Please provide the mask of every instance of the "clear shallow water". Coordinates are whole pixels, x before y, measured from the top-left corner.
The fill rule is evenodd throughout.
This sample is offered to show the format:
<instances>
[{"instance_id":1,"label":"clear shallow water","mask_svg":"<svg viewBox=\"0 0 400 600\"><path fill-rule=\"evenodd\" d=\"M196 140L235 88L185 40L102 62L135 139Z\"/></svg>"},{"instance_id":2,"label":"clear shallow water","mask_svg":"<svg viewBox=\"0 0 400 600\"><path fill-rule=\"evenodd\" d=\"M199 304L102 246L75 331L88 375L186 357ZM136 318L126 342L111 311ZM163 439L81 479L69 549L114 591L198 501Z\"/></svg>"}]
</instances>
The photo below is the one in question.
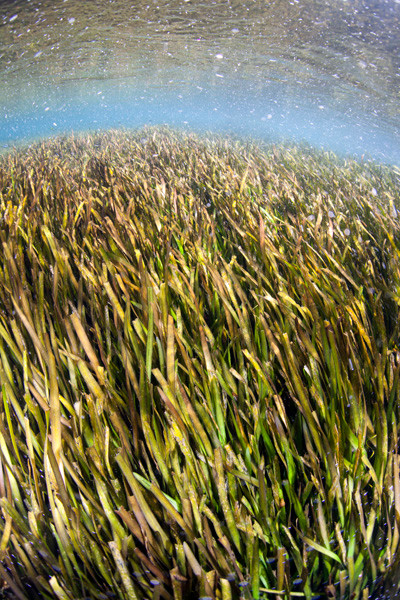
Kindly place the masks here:
<instances>
[{"instance_id":1,"label":"clear shallow water","mask_svg":"<svg viewBox=\"0 0 400 600\"><path fill-rule=\"evenodd\" d=\"M285 139L308 142L346 154L367 155L386 162L400 164L400 0L334 0L216 1L200 2L192 0L138 2L91 0L80 2L73 0L26 0L0 3L0 144L5 148L24 140L72 130L165 123L200 130L231 132L273 140Z\"/></svg>"}]
</instances>

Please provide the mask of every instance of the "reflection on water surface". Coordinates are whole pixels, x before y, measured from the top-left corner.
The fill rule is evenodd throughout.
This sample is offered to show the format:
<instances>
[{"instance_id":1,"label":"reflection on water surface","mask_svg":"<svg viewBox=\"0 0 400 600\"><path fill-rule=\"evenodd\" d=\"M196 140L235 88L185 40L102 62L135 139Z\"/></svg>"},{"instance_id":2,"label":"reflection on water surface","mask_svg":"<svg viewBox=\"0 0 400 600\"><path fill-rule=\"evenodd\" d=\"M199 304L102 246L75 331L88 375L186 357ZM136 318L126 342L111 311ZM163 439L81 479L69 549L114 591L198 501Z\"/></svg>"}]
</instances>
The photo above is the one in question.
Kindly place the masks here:
<instances>
[{"instance_id":1,"label":"reflection on water surface","mask_svg":"<svg viewBox=\"0 0 400 600\"><path fill-rule=\"evenodd\" d=\"M50 376L50 402L58 402L58 384L66 397L71 394L77 402L63 400L64 444L85 444L91 473L112 529L104 527L103 508L83 489L93 508L69 484L64 490L61 468L54 501L60 501L59 531L63 536L74 521L88 528L91 544L78 540L74 523L71 537L86 562L88 545L95 565L121 568L127 556L131 572L137 557L132 558L132 535L126 536L125 524L147 552L154 552L157 570L140 572L134 585L158 599L156 573L168 587L171 578L178 599L191 575L199 575L206 594L218 572L228 599L231 582L237 598L251 588L226 562L245 545L252 593L257 598L260 584L281 590L287 575L297 570L293 584L311 597L311 589L323 590L326 598L367 598L368 584L379 599L395 598L398 591L399 456L397 453L399 171L364 162L334 161L331 154L314 153L301 147L251 159L251 144L242 146L236 157L234 141L176 137L167 130L142 129L137 140L116 133L58 139L28 148L27 154L9 155L0 163L3 246L1 299L8 314L2 308L2 363L6 364L8 388L3 383L4 408L10 425L8 391L20 423L23 453L27 415L39 420L33 429L37 465L47 468L40 445L40 433L48 448L58 446L53 404L49 442L40 411L26 393L31 375L36 383L29 388L47 411L48 380ZM256 136L261 139L305 141L346 154L399 164L400 0L161 1L3 1L0 8L0 143L6 148L23 141L69 131L162 124ZM153 351L160 354L160 376L166 361L169 392L175 388L175 370L196 395L212 372L211 394L201 394L187 421L200 431L198 457L210 446L205 471L190 487L192 509L175 458L173 478L165 469L162 445L173 420L163 406L151 422L134 408L129 433L119 421L119 411L129 406L125 396L113 410L105 435L98 425L92 395L104 399L101 385L114 383L115 396L126 393L120 374L127 371L138 399L148 384L155 389ZM57 597L70 598L56 580L69 557L60 559L56 544L43 554L41 534L30 537L25 546L13 533L10 524L23 530L29 509L29 528L48 527L47 542L57 530L28 502L16 501L0 545L6 549L9 539L43 576L39 585ZM108 464L110 436L115 448L148 439L158 422L164 433L157 433L138 480L151 498L135 512L139 524L121 506L119 493L137 484L120 451L120 481L113 474L110 496L116 504L108 510L98 449L104 449ZM177 556L158 548L160 532L145 509L157 499L161 526L181 525L183 516L200 530L211 513L206 539L211 553L203 565L173 536ZM271 439L263 437L274 469L268 467L268 488L258 459L261 422L267 423L283 465L283 480ZM227 439L213 364L221 353L224 411L228 392L236 417L225 422L234 431ZM156 447L164 489L153 498L154 486L145 477ZM30 336L48 358L56 347L59 375L49 360L49 376L39 350L39 362L21 332L41 331ZM84 575L82 589L98 598L111 579ZM167 318L167 295L196 283L181 309L172 304ZM291 399L317 399L305 427L301 410L290 408ZM3 463L22 474L23 484L30 478L17 451ZM241 488L233 504L240 531L229 521L227 491ZM254 400L272 393L278 412L265 402L261 418ZM328 485L327 500L338 502L338 515L326 504L324 491L315 500L312 490ZM184 439L176 427L167 442L173 454ZM211 508L199 517L209 490L219 487ZM253 538L278 550L270 560ZM0 459L11 442L14 451L17 443L2 434ZM182 278L168 284L170 260L176 277L183 263ZM51 497L52 473L38 498ZM179 350L174 337L194 331ZM223 333L212 332L207 322L213 316ZM297 485L302 473L313 473L306 485ZM43 329L52 324L45 353ZM31 402L22 416L19 398ZM195 494L206 481L199 507ZM295 449L307 437L307 453ZM80 584L72 572L70 593ZM22 309L35 312L30 324ZM0 495L6 497L1 468ZM318 443L318 427L328 427ZM220 518L230 523L222 535ZM160 301L163 323L154 307ZM73 421L74 436L64 433ZM65 356L68 357L68 378L65 382ZM294 554L287 561L285 543ZM223 347L212 346L213 334ZM144 434L136 433L142 418Z\"/></svg>"},{"instance_id":2,"label":"reflection on water surface","mask_svg":"<svg viewBox=\"0 0 400 600\"><path fill-rule=\"evenodd\" d=\"M161 1L155 2L96 1L78 2L73 0L45 2L33 1L2 2L0 36L0 105L6 117L0 128L0 136L5 144L21 138L65 130L166 122L201 129L219 129L270 137L295 137L344 152L369 153L384 160L398 162L399 104L400 60L399 55L400 3L395 0L364 2L353 0L333 2L298 0L228 2Z\"/></svg>"}]
</instances>

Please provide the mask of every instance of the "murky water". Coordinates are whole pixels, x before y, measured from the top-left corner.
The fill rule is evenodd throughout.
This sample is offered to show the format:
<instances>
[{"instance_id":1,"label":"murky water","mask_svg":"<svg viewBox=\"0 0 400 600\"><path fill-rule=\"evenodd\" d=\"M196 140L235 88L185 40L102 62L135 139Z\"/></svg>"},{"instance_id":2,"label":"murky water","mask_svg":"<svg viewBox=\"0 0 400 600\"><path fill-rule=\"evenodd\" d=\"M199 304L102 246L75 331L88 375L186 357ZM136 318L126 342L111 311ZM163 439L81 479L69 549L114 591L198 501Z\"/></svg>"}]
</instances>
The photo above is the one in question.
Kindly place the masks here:
<instances>
[{"instance_id":1,"label":"murky water","mask_svg":"<svg viewBox=\"0 0 400 600\"><path fill-rule=\"evenodd\" d=\"M164 123L204 130L217 130L254 135L262 138L303 140L344 153L366 154L387 162L400 163L400 0L231 0L170 0L149 1L103 0L21 0L0 2L0 144L7 147L20 140L71 130Z\"/></svg>"}]
</instances>

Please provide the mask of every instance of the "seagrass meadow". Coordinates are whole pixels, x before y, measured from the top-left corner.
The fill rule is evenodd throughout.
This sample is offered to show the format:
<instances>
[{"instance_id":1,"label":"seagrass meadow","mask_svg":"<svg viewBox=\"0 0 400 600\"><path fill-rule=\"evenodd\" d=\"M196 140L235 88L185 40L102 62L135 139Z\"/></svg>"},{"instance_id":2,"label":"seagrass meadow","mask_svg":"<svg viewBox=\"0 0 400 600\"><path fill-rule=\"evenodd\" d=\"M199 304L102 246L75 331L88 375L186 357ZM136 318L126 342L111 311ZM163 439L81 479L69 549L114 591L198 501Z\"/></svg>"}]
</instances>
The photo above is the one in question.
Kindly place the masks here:
<instances>
[{"instance_id":1,"label":"seagrass meadow","mask_svg":"<svg viewBox=\"0 0 400 600\"><path fill-rule=\"evenodd\" d=\"M215 136L203 137L165 129L146 128L136 132L119 131L54 138L0 156L0 385L0 574L3 598L71 600L302 599L391 599L398 598L400 514L400 452L398 448L400 415L400 225L399 168L359 162L303 147L267 146Z\"/></svg>"}]
</instances>

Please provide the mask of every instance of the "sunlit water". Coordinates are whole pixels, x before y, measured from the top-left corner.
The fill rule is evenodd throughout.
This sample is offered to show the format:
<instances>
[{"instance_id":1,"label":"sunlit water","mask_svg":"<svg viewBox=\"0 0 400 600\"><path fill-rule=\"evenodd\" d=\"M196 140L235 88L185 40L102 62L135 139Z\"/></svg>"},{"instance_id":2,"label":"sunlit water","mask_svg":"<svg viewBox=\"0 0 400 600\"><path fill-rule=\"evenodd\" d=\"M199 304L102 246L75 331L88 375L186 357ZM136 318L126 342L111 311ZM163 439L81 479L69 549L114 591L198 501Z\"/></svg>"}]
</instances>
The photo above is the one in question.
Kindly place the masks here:
<instances>
[{"instance_id":1,"label":"sunlit water","mask_svg":"<svg viewBox=\"0 0 400 600\"><path fill-rule=\"evenodd\" d=\"M385 162L400 165L400 0L208 0L153 0L130 2L126 0L32 0L0 1L0 149L7 149L21 142L64 132L165 123L200 131L216 131L246 135L268 140L305 141L340 153L369 157Z\"/></svg>"},{"instance_id":2,"label":"sunlit water","mask_svg":"<svg viewBox=\"0 0 400 600\"><path fill-rule=\"evenodd\" d=\"M0 3L0 146L7 148L21 141L68 131L164 123L202 131L215 130L273 140L305 141L345 154L366 155L385 162L400 164L400 0L262 0L229 1L167 0L138 2L122 0L26 0Z\"/></svg>"}]
</instances>

